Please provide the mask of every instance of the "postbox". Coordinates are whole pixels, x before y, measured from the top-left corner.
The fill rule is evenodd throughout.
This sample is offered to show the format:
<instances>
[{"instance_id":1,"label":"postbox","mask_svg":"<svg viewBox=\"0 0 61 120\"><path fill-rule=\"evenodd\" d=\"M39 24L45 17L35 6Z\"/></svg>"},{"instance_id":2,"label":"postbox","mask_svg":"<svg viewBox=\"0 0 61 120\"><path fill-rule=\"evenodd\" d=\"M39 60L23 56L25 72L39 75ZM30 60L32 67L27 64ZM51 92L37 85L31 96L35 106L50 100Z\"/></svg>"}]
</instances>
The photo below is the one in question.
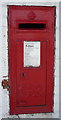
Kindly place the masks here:
<instances>
[{"instance_id":1,"label":"postbox","mask_svg":"<svg viewBox=\"0 0 61 120\"><path fill-rule=\"evenodd\" d=\"M9 73L10 91L10 114L33 113L53 112L53 97L54 90L53 92L54 86L54 44L54 7L50 7L32 6L8 6L8 24L9 36L8 34L9 40L8 39L9 47Z\"/></svg>"}]
</instances>

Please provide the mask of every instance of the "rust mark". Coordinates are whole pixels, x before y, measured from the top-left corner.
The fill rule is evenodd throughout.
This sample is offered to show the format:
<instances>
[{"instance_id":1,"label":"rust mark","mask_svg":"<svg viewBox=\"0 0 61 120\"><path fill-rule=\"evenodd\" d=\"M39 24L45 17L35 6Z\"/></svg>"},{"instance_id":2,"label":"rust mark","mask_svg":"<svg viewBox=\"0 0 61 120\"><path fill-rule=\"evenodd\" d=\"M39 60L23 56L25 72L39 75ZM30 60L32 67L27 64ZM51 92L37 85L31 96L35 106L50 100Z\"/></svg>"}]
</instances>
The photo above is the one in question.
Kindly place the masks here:
<instances>
[{"instance_id":1,"label":"rust mark","mask_svg":"<svg viewBox=\"0 0 61 120\"><path fill-rule=\"evenodd\" d=\"M10 91L10 88L9 81L5 79L1 81L3 82L2 83L3 89L8 89L6 90Z\"/></svg>"}]
</instances>

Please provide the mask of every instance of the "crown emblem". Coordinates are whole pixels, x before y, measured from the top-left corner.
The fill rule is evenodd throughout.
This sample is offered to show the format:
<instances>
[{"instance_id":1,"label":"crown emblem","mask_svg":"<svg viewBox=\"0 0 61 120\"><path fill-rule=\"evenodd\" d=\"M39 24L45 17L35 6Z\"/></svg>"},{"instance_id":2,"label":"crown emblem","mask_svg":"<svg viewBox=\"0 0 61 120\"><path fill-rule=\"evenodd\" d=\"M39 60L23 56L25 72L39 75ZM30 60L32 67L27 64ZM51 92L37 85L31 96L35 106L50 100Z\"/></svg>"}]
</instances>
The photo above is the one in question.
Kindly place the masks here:
<instances>
[{"instance_id":1,"label":"crown emblem","mask_svg":"<svg viewBox=\"0 0 61 120\"><path fill-rule=\"evenodd\" d=\"M31 10L28 14L28 18L31 20L34 20L35 18L36 17L34 12L32 11Z\"/></svg>"}]
</instances>

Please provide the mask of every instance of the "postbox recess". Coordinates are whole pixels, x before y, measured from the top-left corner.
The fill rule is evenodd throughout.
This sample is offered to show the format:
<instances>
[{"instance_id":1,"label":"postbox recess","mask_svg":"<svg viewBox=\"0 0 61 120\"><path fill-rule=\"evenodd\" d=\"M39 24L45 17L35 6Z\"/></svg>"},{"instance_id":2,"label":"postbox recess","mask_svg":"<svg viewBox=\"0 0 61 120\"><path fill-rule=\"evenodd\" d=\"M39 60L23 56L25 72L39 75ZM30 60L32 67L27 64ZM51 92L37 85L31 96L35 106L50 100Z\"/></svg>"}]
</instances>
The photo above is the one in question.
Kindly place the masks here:
<instances>
[{"instance_id":1,"label":"postbox recess","mask_svg":"<svg viewBox=\"0 0 61 120\"><path fill-rule=\"evenodd\" d=\"M30 113L47 112L52 112L53 110L53 88L54 78L53 80L54 72L54 7L46 7L28 6L9 6L9 22L8 20L9 28L9 66L10 70L9 74L10 88L10 114Z\"/></svg>"}]
</instances>

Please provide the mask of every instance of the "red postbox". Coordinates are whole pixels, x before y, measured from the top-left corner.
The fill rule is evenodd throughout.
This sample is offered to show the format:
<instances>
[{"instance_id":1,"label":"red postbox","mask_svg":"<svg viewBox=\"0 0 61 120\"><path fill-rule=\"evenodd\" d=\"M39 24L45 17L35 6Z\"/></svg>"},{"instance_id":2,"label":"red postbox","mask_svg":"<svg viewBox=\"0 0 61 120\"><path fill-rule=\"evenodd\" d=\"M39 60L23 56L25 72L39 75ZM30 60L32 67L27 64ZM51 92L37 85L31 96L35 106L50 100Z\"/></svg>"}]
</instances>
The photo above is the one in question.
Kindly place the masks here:
<instances>
[{"instance_id":1,"label":"red postbox","mask_svg":"<svg viewBox=\"0 0 61 120\"><path fill-rule=\"evenodd\" d=\"M24 6L9 6L8 18L9 18L8 22L9 36L9 72L10 90L10 114L33 113L48 112L52 112L53 110L53 101L54 75L54 7L50 7Z\"/></svg>"}]
</instances>

